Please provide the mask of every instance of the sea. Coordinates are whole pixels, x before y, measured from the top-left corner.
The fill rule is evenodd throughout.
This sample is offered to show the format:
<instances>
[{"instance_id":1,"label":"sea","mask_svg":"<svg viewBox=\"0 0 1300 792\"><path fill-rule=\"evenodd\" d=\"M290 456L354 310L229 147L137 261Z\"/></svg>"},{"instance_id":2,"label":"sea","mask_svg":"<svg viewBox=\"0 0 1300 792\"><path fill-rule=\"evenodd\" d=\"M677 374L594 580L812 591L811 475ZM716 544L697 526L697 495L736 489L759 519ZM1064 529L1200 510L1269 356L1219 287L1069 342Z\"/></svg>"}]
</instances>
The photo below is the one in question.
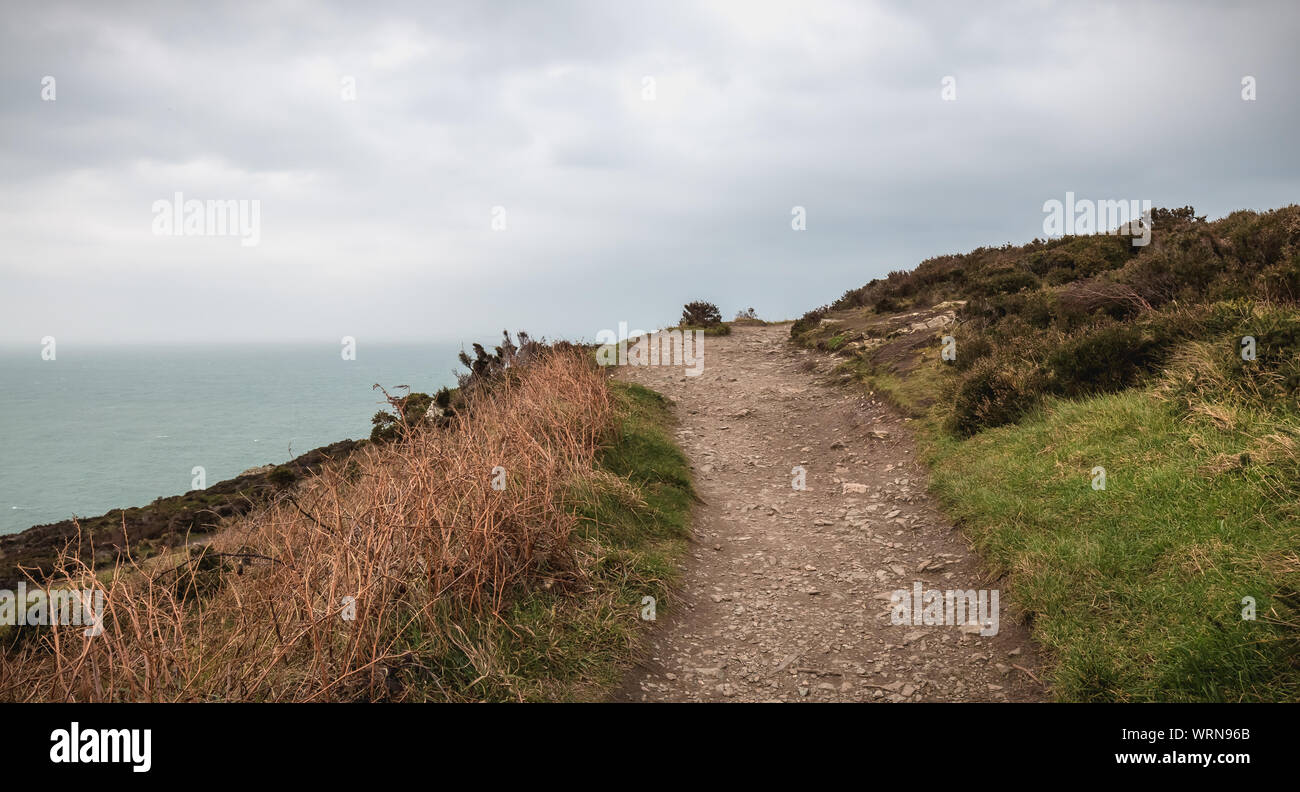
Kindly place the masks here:
<instances>
[{"instance_id":1,"label":"sea","mask_svg":"<svg viewBox=\"0 0 1300 792\"><path fill-rule=\"evenodd\" d=\"M317 447L341 440L369 437L372 415L386 405L376 383L395 393L401 384L425 393L455 384L460 344L359 345L352 360L344 360L340 345L165 346L78 347L59 343L51 360L42 359L42 347L0 350L0 534L19 532L34 525L102 514L112 509L145 505L157 498L191 490L199 467L208 486L259 465L284 462Z\"/></svg>"}]
</instances>

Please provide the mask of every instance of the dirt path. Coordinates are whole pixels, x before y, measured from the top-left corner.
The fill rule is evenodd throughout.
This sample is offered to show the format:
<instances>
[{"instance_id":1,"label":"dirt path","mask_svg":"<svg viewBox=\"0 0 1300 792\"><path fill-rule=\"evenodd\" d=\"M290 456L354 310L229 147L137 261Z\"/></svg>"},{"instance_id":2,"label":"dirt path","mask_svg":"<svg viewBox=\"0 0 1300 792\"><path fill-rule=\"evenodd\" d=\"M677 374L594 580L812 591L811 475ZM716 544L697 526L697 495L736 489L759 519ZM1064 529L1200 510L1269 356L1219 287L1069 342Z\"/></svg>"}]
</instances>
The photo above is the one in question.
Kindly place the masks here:
<instances>
[{"instance_id":1,"label":"dirt path","mask_svg":"<svg viewBox=\"0 0 1300 792\"><path fill-rule=\"evenodd\" d=\"M976 626L891 625L890 593L921 581L924 590L991 589L998 585L983 578L967 542L930 502L906 423L889 407L842 387L819 384L831 358L789 346L785 326L737 328L731 336L705 338L703 375L687 378L681 366L623 367L618 376L656 389L676 401L679 442L691 458L701 499L695 518L696 539L685 564L682 595L654 627L644 663L629 675L615 700L849 701L1040 700L1048 694L1025 670L1039 676L1039 660L1023 626L1014 623L1003 600L996 636L980 636ZM806 490L792 488L795 466L806 469Z\"/></svg>"}]
</instances>

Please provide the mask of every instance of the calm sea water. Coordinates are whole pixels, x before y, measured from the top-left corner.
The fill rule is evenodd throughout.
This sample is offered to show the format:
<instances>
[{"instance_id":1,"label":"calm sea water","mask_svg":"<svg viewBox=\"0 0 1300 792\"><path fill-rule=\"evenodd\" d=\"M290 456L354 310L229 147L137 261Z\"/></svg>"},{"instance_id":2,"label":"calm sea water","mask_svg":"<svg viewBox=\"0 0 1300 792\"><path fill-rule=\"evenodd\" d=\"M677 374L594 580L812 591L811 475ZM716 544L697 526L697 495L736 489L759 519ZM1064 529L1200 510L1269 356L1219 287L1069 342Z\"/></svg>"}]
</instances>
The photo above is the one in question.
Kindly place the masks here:
<instances>
[{"instance_id":1,"label":"calm sea water","mask_svg":"<svg viewBox=\"0 0 1300 792\"><path fill-rule=\"evenodd\" d=\"M177 495L191 489L192 468L204 466L209 486L257 465L282 462L332 441L369 436L371 416L381 407L382 395L370 386L410 385L413 390L429 392L454 383L460 344L358 346L356 361L342 361L339 345L290 346L74 348L60 343L55 361L42 361L38 347L28 351L0 350L0 535L75 516L95 516L114 508L144 505L161 496Z\"/></svg>"}]
</instances>

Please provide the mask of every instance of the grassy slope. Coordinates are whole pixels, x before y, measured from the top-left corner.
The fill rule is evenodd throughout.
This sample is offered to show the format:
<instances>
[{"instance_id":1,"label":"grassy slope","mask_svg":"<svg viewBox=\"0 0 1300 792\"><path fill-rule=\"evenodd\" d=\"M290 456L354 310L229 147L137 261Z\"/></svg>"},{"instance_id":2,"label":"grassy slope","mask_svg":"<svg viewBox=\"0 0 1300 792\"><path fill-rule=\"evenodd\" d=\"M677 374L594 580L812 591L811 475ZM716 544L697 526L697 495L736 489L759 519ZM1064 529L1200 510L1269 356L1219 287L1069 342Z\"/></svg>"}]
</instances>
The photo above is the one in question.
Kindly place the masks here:
<instances>
[{"instance_id":1,"label":"grassy slope","mask_svg":"<svg viewBox=\"0 0 1300 792\"><path fill-rule=\"evenodd\" d=\"M1290 430L1300 434L1300 423L1271 413L1223 407L1212 416L1184 417L1151 386L1075 401L1052 399L1017 423L961 439L943 429L944 402L932 398L951 384L952 375L940 362L937 342L923 354L927 361L905 376L875 370L862 360L847 360L841 370L908 413L919 416L924 456L932 471L932 489L964 529L1019 607L1032 616L1033 634L1056 658L1051 674L1057 697L1066 700L1284 701L1300 699L1296 609L1300 602L1300 507L1278 484L1285 470L1263 463L1216 472L1216 462L1257 448L1261 437ZM1242 620L1242 597L1256 598L1257 620ZM1105 467L1106 490L1093 490L1092 470Z\"/></svg>"},{"instance_id":2,"label":"grassy slope","mask_svg":"<svg viewBox=\"0 0 1300 792\"><path fill-rule=\"evenodd\" d=\"M1300 676L1296 669L1295 624L1286 592L1294 593L1300 530L1294 504L1274 497L1267 469L1210 474L1203 469L1220 453L1238 453L1269 427L1249 419L1233 429L1179 419L1151 390L1131 390L1076 402L1053 401L1017 426L989 430L963 442L941 432L930 433L935 489L991 564L1004 574L1017 602L1034 616L1033 633L1059 660L1053 675L1059 697L1070 700L1293 700L1300 696ZM1256 598L1259 620L1242 620L1242 597ZM1106 469L1106 490L1093 490L1091 470L1099 465Z\"/></svg>"},{"instance_id":3,"label":"grassy slope","mask_svg":"<svg viewBox=\"0 0 1300 792\"><path fill-rule=\"evenodd\" d=\"M1031 616L1034 636L1055 655L1051 674L1057 696L1065 700L1300 701L1300 420L1294 374L1300 313L1292 276L1300 273L1300 206L1267 213L1237 213L1214 223L1157 223L1157 244L1139 253L1116 249L1111 237L1074 238L937 258L847 294L836 304L810 313L791 329L794 341L841 354L840 374L914 416L932 476L932 487L1003 580L1007 595ZM877 327L950 298L970 301L953 324L912 345ZM1013 390L970 390L990 370L1022 390L1026 411L983 422L960 410L962 389L995 404ZM1135 341L1157 338L1156 355L1144 360L1126 335L1108 345L1097 328L1131 330ZM940 335L956 334L965 366L940 363ZM1260 339L1260 360L1243 364L1238 343L1245 334ZM1133 375L1096 387L1108 367L1129 364ZM1121 304L1135 293L1152 302L1156 310ZM1106 490L1092 488L1092 470L1106 468ZM1245 597L1255 598L1256 620L1242 619ZM1092 348L1112 355L1079 355Z\"/></svg>"},{"instance_id":4,"label":"grassy slope","mask_svg":"<svg viewBox=\"0 0 1300 792\"><path fill-rule=\"evenodd\" d=\"M693 495L688 462L671 438L667 400L656 392L636 385L610 382L618 401L621 426L616 441L603 451L598 463L607 474L599 487L575 493L576 510L581 519L577 551L591 556L594 571L581 590L566 592L540 590L530 594L507 613L493 635L499 669L491 679L474 679L465 658L445 657L441 677L459 682L461 695L488 700L593 700L603 698L618 682L633 656L639 635L648 623L641 619L643 597L653 597L661 613L670 597L676 561L685 550Z\"/></svg>"},{"instance_id":5,"label":"grassy slope","mask_svg":"<svg viewBox=\"0 0 1300 792\"><path fill-rule=\"evenodd\" d=\"M646 388L604 380L597 387L611 389L614 426L595 453L595 476L580 476L554 489L555 508L578 518L566 541L577 562L549 581L544 573L513 589L514 602L497 616L470 617L442 597L434 600L429 618L417 617L404 587L394 594L388 612L371 620L392 624L394 647L383 644L381 656L391 664L394 657L403 662L388 694L404 700L453 701L584 700L603 698L620 680L648 623L642 619L644 597L654 597L659 613L669 605L676 562L685 550L694 495L687 460L672 440L668 400ZM248 699L301 695L296 675L314 675L312 647L283 650L286 685L241 694ZM36 650L34 657L47 657L28 642L45 629L0 627L0 651ZM120 655L111 655L104 663L134 663L156 650L153 643L124 641ZM223 610L208 614L208 633L230 628L246 634L241 618ZM371 699L375 692L308 690L319 698ZM59 669L0 655L37 676ZM125 579L150 570L160 558L123 573ZM219 587L225 578L217 568L210 582ZM161 695L189 696L164 687ZM380 630L375 640L387 642L390 634ZM204 697L221 698L221 685ZM16 669L0 666L0 679ZM242 580L250 591L254 574ZM179 650L183 662L195 662ZM387 603L378 593L371 601ZM125 609L139 604L123 600ZM565 431L563 419L553 425Z\"/></svg>"}]
</instances>

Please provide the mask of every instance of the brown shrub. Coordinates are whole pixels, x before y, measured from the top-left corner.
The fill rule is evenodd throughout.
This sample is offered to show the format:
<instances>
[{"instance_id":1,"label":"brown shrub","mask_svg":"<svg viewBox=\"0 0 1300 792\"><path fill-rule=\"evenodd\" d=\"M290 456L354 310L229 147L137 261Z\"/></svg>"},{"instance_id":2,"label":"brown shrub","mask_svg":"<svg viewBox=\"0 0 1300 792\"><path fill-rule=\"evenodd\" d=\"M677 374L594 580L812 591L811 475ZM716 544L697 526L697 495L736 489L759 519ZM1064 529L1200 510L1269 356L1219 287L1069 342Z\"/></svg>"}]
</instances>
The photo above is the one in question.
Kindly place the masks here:
<instances>
[{"instance_id":1,"label":"brown shrub","mask_svg":"<svg viewBox=\"0 0 1300 792\"><path fill-rule=\"evenodd\" d=\"M1101 312L1116 318L1122 318L1153 309L1151 304L1134 288L1125 284L1100 280L1076 281L1060 289L1057 298L1060 309L1063 313L1086 316Z\"/></svg>"}]
</instances>

